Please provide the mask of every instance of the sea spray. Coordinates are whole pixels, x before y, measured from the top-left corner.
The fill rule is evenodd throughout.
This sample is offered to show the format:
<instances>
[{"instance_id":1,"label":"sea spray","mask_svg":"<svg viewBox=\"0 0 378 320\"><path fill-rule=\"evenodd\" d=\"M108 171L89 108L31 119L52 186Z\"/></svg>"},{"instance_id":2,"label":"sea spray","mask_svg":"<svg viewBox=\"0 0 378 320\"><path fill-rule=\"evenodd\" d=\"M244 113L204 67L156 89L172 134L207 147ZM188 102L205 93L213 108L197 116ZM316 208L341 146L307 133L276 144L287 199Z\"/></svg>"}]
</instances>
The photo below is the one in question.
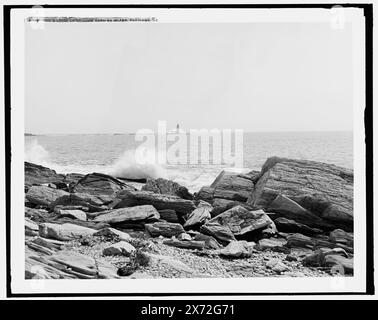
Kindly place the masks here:
<instances>
[{"instance_id":1,"label":"sea spray","mask_svg":"<svg viewBox=\"0 0 378 320\"><path fill-rule=\"evenodd\" d=\"M25 145L25 161L40 165L47 166L47 168L50 164L50 158L49 153L42 145L41 146L36 138Z\"/></svg>"},{"instance_id":2,"label":"sea spray","mask_svg":"<svg viewBox=\"0 0 378 320\"><path fill-rule=\"evenodd\" d=\"M143 154L145 155L142 158L140 152L137 156L134 150L126 150L119 159L117 159L113 165L109 168L108 173L110 175L122 178L131 179L156 178L167 178L167 174L166 169L154 162L155 158L150 150L146 149Z\"/></svg>"}]
</instances>

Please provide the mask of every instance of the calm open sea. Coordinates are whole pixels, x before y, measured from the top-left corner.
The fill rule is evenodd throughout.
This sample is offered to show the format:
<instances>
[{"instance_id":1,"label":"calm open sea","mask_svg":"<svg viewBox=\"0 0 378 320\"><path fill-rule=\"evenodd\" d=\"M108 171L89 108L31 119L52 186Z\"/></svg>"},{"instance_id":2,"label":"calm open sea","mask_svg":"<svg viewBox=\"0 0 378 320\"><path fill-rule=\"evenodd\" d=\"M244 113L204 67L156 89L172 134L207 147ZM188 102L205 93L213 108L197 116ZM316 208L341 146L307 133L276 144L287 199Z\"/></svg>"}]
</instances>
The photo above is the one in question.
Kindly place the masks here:
<instances>
[{"instance_id":1,"label":"calm open sea","mask_svg":"<svg viewBox=\"0 0 378 320\"><path fill-rule=\"evenodd\" d=\"M306 159L330 163L349 168L353 168L353 132L277 132L275 133L244 133L243 162L243 168L230 168L230 165L203 165L199 164L161 165L154 163L141 164L135 161L134 152L141 142L136 142L133 134L112 135L108 134L98 135L49 135L25 136L25 160L50 167L60 173L68 173L72 172L81 173L101 172L127 178L154 177L163 177L171 179L185 185L192 191L197 191L201 186L210 184L222 169L226 168L237 171L259 170L266 159L272 156L279 156L300 159Z\"/></svg>"}]
</instances>

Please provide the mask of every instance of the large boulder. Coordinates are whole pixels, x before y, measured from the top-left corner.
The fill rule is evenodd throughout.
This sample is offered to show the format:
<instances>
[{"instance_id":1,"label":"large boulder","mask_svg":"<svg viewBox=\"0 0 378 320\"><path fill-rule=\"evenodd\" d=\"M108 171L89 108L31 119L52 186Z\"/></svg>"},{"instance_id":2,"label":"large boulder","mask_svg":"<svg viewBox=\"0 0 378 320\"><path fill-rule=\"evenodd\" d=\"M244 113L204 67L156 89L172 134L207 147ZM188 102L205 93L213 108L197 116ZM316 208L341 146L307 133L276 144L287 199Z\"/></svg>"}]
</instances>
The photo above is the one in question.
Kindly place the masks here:
<instances>
[{"instance_id":1,"label":"large boulder","mask_svg":"<svg viewBox=\"0 0 378 320\"><path fill-rule=\"evenodd\" d=\"M35 205L49 206L52 203L59 198L63 196L69 195L69 193L65 191L48 187L49 186L31 186L25 196L27 200L31 203Z\"/></svg>"},{"instance_id":2,"label":"large boulder","mask_svg":"<svg viewBox=\"0 0 378 320\"><path fill-rule=\"evenodd\" d=\"M56 171L43 166L37 165L29 162L25 162L24 166L25 174L25 186L28 190L31 186L36 185L49 184L47 183L59 184L65 180L65 176L61 174L57 174Z\"/></svg>"},{"instance_id":3,"label":"large boulder","mask_svg":"<svg viewBox=\"0 0 378 320\"><path fill-rule=\"evenodd\" d=\"M180 197L181 198L191 200L193 199L193 195L189 192L187 188L173 181L161 178L157 178L159 179L147 179L146 183L142 188L143 191L150 191L156 193L162 194L166 194Z\"/></svg>"},{"instance_id":4,"label":"large boulder","mask_svg":"<svg viewBox=\"0 0 378 320\"><path fill-rule=\"evenodd\" d=\"M268 216L263 210L250 211L241 206L236 206L209 220L209 223L215 223L229 227L232 232L236 236L240 236L255 231L261 231L266 228L272 224L272 220Z\"/></svg>"},{"instance_id":5,"label":"large boulder","mask_svg":"<svg viewBox=\"0 0 378 320\"><path fill-rule=\"evenodd\" d=\"M132 191L124 190L119 193L114 201L111 206L114 208L120 208L137 206L144 205L152 205L158 210L170 209L175 211L177 213L182 215L191 213L196 207L193 201L180 198L176 196L156 193L148 191Z\"/></svg>"},{"instance_id":6,"label":"large boulder","mask_svg":"<svg viewBox=\"0 0 378 320\"><path fill-rule=\"evenodd\" d=\"M129 207L109 210L102 212L93 219L93 221L109 223L110 224L115 224L127 222L142 222L155 221L160 218L158 211L154 207L150 205L140 205L142 206Z\"/></svg>"},{"instance_id":7,"label":"large boulder","mask_svg":"<svg viewBox=\"0 0 378 320\"><path fill-rule=\"evenodd\" d=\"M72 188L72 192L77 193L82 193L94 196L102 201L102 204L107 204L113 201L117 193L122 190L136 190L135 188L126 184L120 180L108 175L99 173L92 173L86 175L77 182Z\"/></svg>"},{"instance_id":8,"label":"large boulder","mask_svg":"<svg viewBox=\"0 0 378 320\"><path fill-rule=\"evenodd\" d=\"M50 238L63 241L67 241L81 238L86 236L93 235L96 231L96 230L81 226L69 223L61 224L45 223L39 224L39 236L46 238Z\"/></svg>"},{"instance_id":9,"label":"large boulder","mask_svg":"<svg viewBox=\"0 0 378 320\"><path fill-rule=\"evenodd\" d=\"M353 171L348 169L329 164L312 161L302 160L295 160L283 158L273 157L267 160L263 166L261 171L261 175L248 201L252 206L263 208L270 208L273 201L277 196L281 194L292 200L308 211L317 216L334 225L342 224L352 228L353 222Z\"/></svg>"},{"instance_id":10,"label":"large boulder","mask_svg":"<svg viewBox=\"0 0 378 320\"><path fill-rule=\"evenodd\" d=\"M156 237L160 236L167 237L177 236L185 232L181 224L177 223L161 222L156 222L152 224L147 224L146 223L145 228L151 236Z\"/></svg>"},{"instance_id":11,"label":"large boulder","mask_svg":"<svg viewBox=\"0 0 378 320\"><path fill-rule=\"evenodd\" d=\"M210 186L201 188L197 195L196 194L197 198L211 203L216 199L223 199L235 201L245 202L249 197L253 189L254 185L251 179L248 175L239 174L231 172L222 171Z\"/></svg>"}]
</instances>

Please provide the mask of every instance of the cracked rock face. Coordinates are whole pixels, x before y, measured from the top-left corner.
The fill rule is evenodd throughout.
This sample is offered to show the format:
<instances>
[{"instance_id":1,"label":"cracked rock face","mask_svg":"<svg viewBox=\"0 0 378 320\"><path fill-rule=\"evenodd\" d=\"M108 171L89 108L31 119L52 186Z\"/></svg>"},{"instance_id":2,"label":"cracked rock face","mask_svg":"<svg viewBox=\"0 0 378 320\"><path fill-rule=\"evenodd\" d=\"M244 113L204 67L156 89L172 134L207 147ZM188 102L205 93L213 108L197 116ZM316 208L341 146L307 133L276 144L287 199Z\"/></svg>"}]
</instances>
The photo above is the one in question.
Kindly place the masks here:
<instances>
[{"instance_id":1,"label":"cracked rock face","mask_svg":"<svg viewBox=\"0 0 378 320\"><path fill-rule=\"evenodd\" d=\"M247 202L256 207L269 208L278 195L283 195L292 200L301 207L312 214L315 220L315 216L334 226L340 224L352 227L353 219L353 171L333 165L313 161L299 160L294 160L274 157L268 159L263 166L261 173L261 177L258 181L253 192ZM294 213L299 213L300 207L295 209ZM292 214L293 210L288 208L287 211Z\"/></svg>"}]
</instances>

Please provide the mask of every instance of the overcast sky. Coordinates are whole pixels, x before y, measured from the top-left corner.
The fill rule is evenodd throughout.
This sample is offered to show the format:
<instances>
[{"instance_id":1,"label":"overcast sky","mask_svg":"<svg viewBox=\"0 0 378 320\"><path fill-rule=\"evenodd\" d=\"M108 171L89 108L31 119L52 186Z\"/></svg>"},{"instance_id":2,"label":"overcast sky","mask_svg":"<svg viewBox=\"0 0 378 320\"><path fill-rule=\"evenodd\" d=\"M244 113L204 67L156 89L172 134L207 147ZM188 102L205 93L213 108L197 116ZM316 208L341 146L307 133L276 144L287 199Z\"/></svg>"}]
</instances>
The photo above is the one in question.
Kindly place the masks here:
<instances>
[{"instance_id":1,"label":"overcast sky","mask_svg":"<svg viewBox=\"0 0 378 320\"><path fill-rule=\"evenodd\" d=\"M238 24L233 23L215 24L57 23L48 23L43 31L26 26L25 133L128 133L143 128L157 129L157 120L166 120L169 127L175 127L178 122L181 128L233 128L248 131L308 131L353 130L352 89L352 33L349 25L344 30L332 29L329 24L302 23Z\"/></svg>"}]
</instances>

